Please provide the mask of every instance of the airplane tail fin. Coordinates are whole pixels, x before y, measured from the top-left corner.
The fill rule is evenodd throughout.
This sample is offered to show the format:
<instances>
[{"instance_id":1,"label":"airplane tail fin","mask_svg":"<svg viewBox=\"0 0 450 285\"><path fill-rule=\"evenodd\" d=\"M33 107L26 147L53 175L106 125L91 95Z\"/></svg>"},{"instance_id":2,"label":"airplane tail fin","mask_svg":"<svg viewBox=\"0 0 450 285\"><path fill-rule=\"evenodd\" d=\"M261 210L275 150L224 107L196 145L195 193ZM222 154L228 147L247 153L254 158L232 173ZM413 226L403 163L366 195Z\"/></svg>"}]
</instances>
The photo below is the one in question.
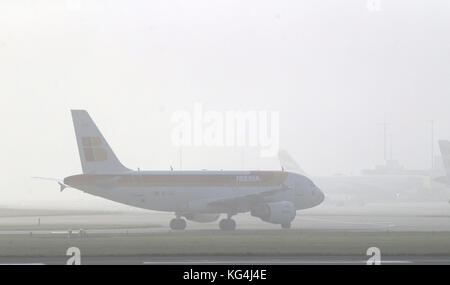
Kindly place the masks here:
<instances>
[{"instance_id":1,"label":"airplane tail fin","mask_svg":"<svg viewBox=\"0 0 450 285\"><path fill-rule=\"evenodd\" d=\"M71 110L74 127L82 168L84 174L105 173L120 173L128 171L130 170L122 165L97 127L86 110Z\"/></svg>"},{"instance_id":2,"label":"airplane tail fin","mask_svg":"<svg viewBox=\"0 0 450 285\"><path fill-rule=\"evenodd\" d=\"M440 142L439 140L439 145L442 158L444 167L446 172L447 176L450 177L450 141L442 140Z\"/></svg>"},{"instance_id":3,"label":"airplane tail fin","mask_svg":"<svg viewBox=\"0 0 450 285\"><path fill-rule=\"evenodd\" d=\"M281 166L284 170L293 172L307 176L307 175L303 170L297 163L290 155L287 151L283 150L280 150L278 155L280 163Z\"/></svg>"}]
</instances>

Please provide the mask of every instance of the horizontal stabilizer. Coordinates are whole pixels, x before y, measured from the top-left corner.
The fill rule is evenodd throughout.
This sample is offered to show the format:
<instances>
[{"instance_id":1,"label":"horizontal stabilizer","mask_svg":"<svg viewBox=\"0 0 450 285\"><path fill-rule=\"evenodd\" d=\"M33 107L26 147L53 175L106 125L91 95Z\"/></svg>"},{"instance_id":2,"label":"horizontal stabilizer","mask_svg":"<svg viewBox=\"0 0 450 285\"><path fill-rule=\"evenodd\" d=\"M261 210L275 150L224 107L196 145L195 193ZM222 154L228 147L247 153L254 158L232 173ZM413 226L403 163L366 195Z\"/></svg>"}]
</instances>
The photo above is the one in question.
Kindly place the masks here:
<instances>
[{"instance_id":1,"label":"horizontal stabilizer","mask_svg":"<svg viewBox=\"0 0 450 285\"><path fill-rule=\"evenodd\" d=\"M63 183L65 182L61 179L56 178L40 177L31 177L34 179L39 179L52 181L57 182L60 187L60 191L61 193L64 189L70 187L67 185Z\"/></svg>"}]
</instances>

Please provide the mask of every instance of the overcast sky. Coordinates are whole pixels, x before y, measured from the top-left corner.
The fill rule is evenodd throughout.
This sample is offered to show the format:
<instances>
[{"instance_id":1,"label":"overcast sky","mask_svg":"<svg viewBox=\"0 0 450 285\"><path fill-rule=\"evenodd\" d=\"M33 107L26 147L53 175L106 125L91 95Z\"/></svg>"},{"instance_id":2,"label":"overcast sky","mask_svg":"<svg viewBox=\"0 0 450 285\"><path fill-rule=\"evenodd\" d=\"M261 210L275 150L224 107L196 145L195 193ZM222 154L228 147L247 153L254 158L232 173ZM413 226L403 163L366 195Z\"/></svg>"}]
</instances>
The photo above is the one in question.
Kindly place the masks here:
<instances>
[{"instance_id":1,"label":"overcast sky","mask_svg":"<svg viewBox=\"0 0 450 285\"><path fill-rule=\"evenodd\" d=\"M317 175L354 174L383 162L383 121L388 122L393 156L408 168L427 168L430 164L430 120L435 120L435 139L450 139L450 1L381 0L379 9L369 9L366 0L324 1L210 1L72 1L2 0L0 4L0 125L2 132L0 147L1 158L0 197L20 197L32 195L47 197L58 194L56 185L29 180L31 176L63 177L82 172L69 109L87 109L121 161L130 168L165 169L179 164L179 149L171 144L171 115L178 109L192 110L194 102L199 102L208 110L272 110L280 113L280 146L290 152L306 172ZM187 148L183 150L183 169L278 168L277 158L260 159L255 148Z\"/></svg>"}]
</instances>

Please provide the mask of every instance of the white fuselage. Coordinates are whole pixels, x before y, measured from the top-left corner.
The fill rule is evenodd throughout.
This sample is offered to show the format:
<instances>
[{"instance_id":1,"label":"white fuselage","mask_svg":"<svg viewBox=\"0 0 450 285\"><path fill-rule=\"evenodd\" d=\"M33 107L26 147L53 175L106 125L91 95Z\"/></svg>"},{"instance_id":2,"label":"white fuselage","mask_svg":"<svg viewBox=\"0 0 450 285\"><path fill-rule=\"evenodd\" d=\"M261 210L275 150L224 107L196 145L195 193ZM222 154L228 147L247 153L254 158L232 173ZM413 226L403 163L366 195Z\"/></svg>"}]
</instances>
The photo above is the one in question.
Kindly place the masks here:
<instances>
[{"instance_id":1,"label":"white fuselage","mask_svg":"<svg viewBox=\"0 0 450 285\"><path fill-rule=\"evenodd\" d=\"M288 201L294 204L297 210L314 207L323 201L324 195L308 178L302 175L283 171L131 171L126 173L108 174L83 174L71 176L64 179L64 183L69 186L100 197L141 208L162 211L168 211L182 213L236 213L249 211L258 203L266 203L282 201ZM247 197L274 190L274 194L265 195L263 199L257 202L253 199L241 199ZM234 203L233 198L239 198ZM220 203L223 199L224 203Z\"/></svg>"}]
</instances>

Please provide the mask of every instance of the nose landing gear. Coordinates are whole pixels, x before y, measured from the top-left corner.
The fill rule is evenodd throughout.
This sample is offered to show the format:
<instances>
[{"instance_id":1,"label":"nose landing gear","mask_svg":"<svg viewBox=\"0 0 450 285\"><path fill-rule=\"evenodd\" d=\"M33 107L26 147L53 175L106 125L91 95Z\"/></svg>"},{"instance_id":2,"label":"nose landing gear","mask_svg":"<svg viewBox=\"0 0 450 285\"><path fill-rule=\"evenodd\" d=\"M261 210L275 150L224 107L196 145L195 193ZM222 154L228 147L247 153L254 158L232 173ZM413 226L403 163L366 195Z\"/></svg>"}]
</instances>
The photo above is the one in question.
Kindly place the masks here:
<instances>
[{"instance_id":1,"label":"nose landing gear","mask_svg":"<svg viewBox=\"0 0 450 285\"><path fill-rule=\"evenodd\" d=\"M232 231L236 229L236 223L231 217L233 216L230 214L228 214L227 219L222 219L219 223L219 228L224 231Z\"/></svg>"},{"instance_id":2,"label":"nose landing gear","mask_svg":"<svg viewBox=\"0 0 450 285\"><path fill-rule=\"evenodd\" d=\"M228 231L232 231L236 229L236 224L234 220L230 218L228 219L223 219L219 222L219 226L221 230Z\"/></svg>"}]
</instances>

